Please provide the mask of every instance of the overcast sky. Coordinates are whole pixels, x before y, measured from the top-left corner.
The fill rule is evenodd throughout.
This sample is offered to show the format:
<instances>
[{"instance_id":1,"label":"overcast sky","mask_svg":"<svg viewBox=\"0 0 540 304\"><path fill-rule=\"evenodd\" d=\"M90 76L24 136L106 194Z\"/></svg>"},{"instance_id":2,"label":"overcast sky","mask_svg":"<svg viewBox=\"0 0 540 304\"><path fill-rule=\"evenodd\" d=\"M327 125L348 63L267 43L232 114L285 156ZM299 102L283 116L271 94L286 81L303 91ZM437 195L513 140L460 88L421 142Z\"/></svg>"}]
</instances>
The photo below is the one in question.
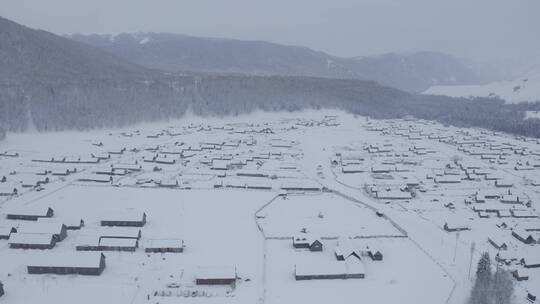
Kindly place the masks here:
<instances>
[{"instance_id":1,"label":"overcast sky","mask_svg":"<svg viewBox=\"0 0 540 304\"><path fill-rule=\"evenodd\" d=\"M197 36L219 37L269 41L286 44L303 45L335 55L344 56L368 55L396 51L432 50L445 52L462 57L480 60L526 60L540 57L540 0L294 0L56 0L0 0L0 15L4 17L34 28L39 28L59 34L82 33L111 33L148 31L182 33Z\"/></svg>"}]
</instances>

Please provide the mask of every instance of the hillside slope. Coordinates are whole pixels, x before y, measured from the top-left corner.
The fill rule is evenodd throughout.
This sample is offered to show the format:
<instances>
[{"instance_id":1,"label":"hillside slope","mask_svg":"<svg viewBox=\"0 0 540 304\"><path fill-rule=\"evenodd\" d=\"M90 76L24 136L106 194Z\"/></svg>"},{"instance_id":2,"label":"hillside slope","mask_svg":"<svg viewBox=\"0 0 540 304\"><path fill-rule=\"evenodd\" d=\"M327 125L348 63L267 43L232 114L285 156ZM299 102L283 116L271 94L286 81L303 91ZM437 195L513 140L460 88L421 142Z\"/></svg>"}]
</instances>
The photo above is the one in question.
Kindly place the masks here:
<instances>
[{"instance_id":1,"label":"hillside slope","mask_svg":"<svg viewBox=\"0 0 540 304\"><path fill-rule=\"evenodd\" d=\"M476 97L498 97L505 100L508 103L531 102L540 101L540 72L532 72L516 80L508 81L496 82L484 85L454 86L435 86L430 88L424 92L425 94L442 95L454 97L463 97L467 98Z\"/></svg>"},{"instance_id":2,"label":"hillside slope","mask_svg":"<svg viewBox=\"0 0 540 304\"><path fill-rule=\"evenodd\" d=\"M135 65L125 60L93 47L72 41L47 32L28 28L6 19L0 17L0 83L18 83L30 81L38 81L48 78L67 78L75 80L87 79L132 77L135 75L148 74L147 69Z\"/></svg>"}]
</instances>

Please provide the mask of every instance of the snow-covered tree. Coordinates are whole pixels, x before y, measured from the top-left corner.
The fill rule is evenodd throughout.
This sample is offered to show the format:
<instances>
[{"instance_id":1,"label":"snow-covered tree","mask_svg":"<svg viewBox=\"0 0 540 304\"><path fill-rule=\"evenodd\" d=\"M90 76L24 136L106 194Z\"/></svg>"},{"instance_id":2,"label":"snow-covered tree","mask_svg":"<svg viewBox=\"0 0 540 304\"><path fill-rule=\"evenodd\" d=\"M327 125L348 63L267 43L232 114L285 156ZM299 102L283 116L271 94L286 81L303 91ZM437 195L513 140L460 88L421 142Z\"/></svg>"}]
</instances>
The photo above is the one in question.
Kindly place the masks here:
<instances>
[{"instance_id":1,"label":"snow-covered tree","mask_svg":"<svg viewBox=\"0 0 540 304\"><path fill-rule=\"evenodd\" d=\"M491 262L490 255L486 252L484 252L479 260L476 272L476 279L469 300L468 304L490 304L492 298L491 294L492 288L491 290L492 281Z\"/></svg>"},{"instance_id":2,"label":"snow-covered tree","mask_svg":"<svg viewBox=\"0 0 540 304\"><path fill-rule=\"evenodd\" d=\"M514 282L511 275L508 271L499 268L496 272L494 276L493 283L493 304L510 304L512 300L514 288Z\"/></svg>"}]
</instances>

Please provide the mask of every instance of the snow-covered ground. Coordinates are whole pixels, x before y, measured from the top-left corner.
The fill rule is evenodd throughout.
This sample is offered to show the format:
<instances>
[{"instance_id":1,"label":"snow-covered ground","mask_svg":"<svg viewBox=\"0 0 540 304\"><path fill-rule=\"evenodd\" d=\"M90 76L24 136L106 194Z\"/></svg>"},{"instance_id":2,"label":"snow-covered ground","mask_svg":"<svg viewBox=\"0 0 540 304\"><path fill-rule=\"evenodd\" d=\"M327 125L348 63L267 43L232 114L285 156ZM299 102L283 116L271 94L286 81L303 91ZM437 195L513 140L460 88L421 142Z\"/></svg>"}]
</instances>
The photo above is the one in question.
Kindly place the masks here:
<instances>
[{"instance_id":1,"label":"snow-covered ground","mask_svg":"<svg viewBox=\"0 0 540 304\"><path fill-rule=\"evenodd\" d=\"M527 271L530 279L516 283L515 302L522 303L527 293L540 294L540 268L525 268L519 260L537 261L540 256L540 223L538 208L540 197L540 142L536 139L517 137L485 130L447 127L428 121L392 120L372 120L335 111L326 110L297 113L262 113L223 119L189 117L182 120L142 125L120 129L74 132L10 134L0 145L0 232L12 227L29 230L27 221L6 219L7 214L50 207L55 211L51 220L66 224L82 218L86 225L79 230L67 230L67 237L51 249L10 249L10 239L0 239L0 279L6 292L0 299L8 303L276 303L325 303L338 299L340 303L464 303L472 285L476 262L481 252L488 251L492 258L498 253L508 258L508 263L499 265L509 270ZM134 229L142 230L135 252L103 251L107 265L100 276L44 274L28 274L27 266L37 260L70 255L75 258L84 253L75 249L95 236L128 232L100 226L103 219L125 215L146 212L146 224L140 228L126 228L131 235ZM295 270L298 265L309 271L336 273L341 263L355 265L365 271L365 278L296 281ZM216 267L236 270L235 284L219 286L196 285L199 267ZM164 240L184 240L183 253L146 253L144 248ZM323 251L293 248L293 237L320 241ZM358 254L337 262L336 248L346 248ZM525 244L512 235L512 231L529 234L536 244ZM505 243L508 248L500 251L488 242L488 238ZM468 230L453 232L444 230L445 222L450 228L466 226ZM368 256L370 251L383 253L382 262Z\"/></svg>"},{"instance_id":2,"label":"snow-covered ground","mask_svg":"<svg viewBox=\"0 0 540 304\"><path fill-rule=\"evenodd\" d=\"M518 79L510 81L501 81L483 85L440 86L434 86L423 92L423 94L444 95L454 97L464 97L468 98L475 97L498 97L505 100L508 103L517 103L527 101L531 102L540 101L540 72L536 72L534 73L530 73Z\"/></svg>"}]
</instances>

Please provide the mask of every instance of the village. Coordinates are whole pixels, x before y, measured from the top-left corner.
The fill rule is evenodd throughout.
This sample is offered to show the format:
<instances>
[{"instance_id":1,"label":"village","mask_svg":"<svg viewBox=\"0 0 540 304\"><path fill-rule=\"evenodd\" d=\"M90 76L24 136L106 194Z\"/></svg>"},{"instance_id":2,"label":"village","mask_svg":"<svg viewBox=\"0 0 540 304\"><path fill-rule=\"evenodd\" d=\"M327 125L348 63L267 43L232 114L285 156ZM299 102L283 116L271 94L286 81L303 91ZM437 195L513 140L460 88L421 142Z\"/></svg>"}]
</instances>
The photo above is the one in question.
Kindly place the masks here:
<instances>
[{"instance_id":1,"label":"village","mask_svg":"<svg viewBox=\"0 0 540 304\"><path fill-rule=\"evenodd\" d=\"M120 129L40 134L14 134L0 145L0 303L34 303L46 299L52 303L220 303L322 303L343 298L357 304L358 295L382 303L465 303L474 280L476 265L482 253L489 252L494 267L509 270L515 282L515 303L539 303L540 291L540 140L473 128L460 128L417 119L378 120L331 110L296 113L262 113L234 118L190 118L158 124L147 124Z\"/></svg>"}]
</instances>

